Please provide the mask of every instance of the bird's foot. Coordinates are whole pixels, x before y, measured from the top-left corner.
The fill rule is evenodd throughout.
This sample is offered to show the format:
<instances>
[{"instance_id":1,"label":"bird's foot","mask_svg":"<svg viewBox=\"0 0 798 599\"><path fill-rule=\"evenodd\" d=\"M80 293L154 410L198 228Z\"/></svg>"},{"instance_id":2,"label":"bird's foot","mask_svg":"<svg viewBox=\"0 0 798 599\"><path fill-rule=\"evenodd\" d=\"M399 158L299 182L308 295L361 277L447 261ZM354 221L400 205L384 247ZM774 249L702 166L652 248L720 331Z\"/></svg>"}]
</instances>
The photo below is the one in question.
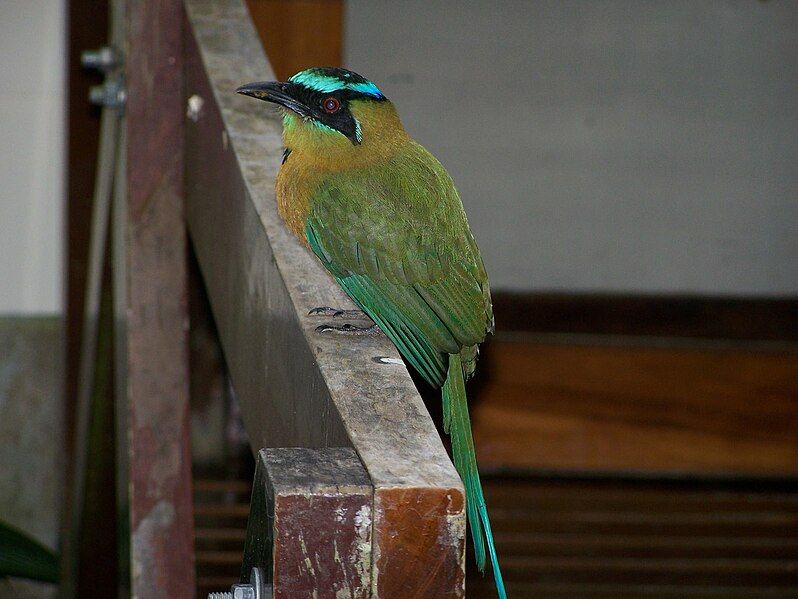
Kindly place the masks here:
<instances>
[{"instance_id":1,"label":"bird's foot","mask_svg":"<svg viewBox=\"0 0 798 599\"><path fill-rule=\"evenodd\" d=\"M308 316L329 316L335 318L360 318L365 317L365 313L360 310L346 310L325 306L311 309L308 313Z\"/></svg>"},{"instance_id":2,"label":"bird's foot","mask_svg":"<svg viewBox=\"0 0 798 599\"><path fill-rule=\"evenodd\" d=\"M319 326L315 329L317 333L332 333L348 335L377 335L380 331L375 323L368 326L358 326L348 323L341 325L324 324ZM326 306L315 308L309 311L308 316L325 316L337 319L351 318L364 320L371 322L367 315L361 310L344 310Z\"/></svg>"},{"instance_id":3,"label":"bird's foot","mask_svg":"<svg viewBox=\"0 0 798 599\"><path fill-rule=\"evenodd\" d=\"M335 326L326 324L316 327L315 332L323 334L332 333L345 335L370 336L380 334L380 329L376 324L366 327L360 327L348 323L340 326Z\"/></svg>"}]
</instances>

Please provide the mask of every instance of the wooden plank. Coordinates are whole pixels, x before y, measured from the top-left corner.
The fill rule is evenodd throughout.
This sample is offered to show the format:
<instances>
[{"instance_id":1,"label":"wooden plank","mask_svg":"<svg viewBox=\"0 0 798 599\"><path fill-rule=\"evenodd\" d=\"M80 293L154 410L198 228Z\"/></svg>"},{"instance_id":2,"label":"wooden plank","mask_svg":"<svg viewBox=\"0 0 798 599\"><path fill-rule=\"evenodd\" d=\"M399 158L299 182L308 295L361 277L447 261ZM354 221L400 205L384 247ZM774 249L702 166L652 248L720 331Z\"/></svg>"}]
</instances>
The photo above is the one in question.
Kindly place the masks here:
<instances>
[{"instance_id":1,"label":"wooden plank","mask_svg":"<svg viewBox=\"0 0 798 599\"><path fill-rule=\"evenodd\" d=\"M791 297L778 298L714 297L687 295L646 295L579 293L504 293L494 293L494 308L498 330L564 334L612 335L644 337L669 337L786 342L798 342L798 299Z\"/></svg>"},{"instance_id":2,"label":"wooden plank","mask_svg":"<svg viewBox=\"0 0 798 599\"><path fill-rule=\"evenodd\" d=\"M115 287L118 303L118 357L121 395L119 417L127 444L122 472L126 475L126 494L130 539L129 570L130 594L135 597L194 597L192 501L188 411L186 277L186 245L183 194L183 98L182 3L178 0L141 0L127 4L125 56L127 95L124 150L126 170L120 186L124 195L117 207L115 237Z\"/></svg>"},{"instance_id":3,"label":"wooden plank","mask_svg":"<svg viewBox=\"0 0 798 599\"><path fill-rule=\"evenodd\" d=\"M511 597L786 597L791 595L798 566L798 487L796 481L669 479L600 478L546 477L484 477L485 493L491 508L496 542L502 558ZM224 553L241 550L241 539L205 541L209 561L200 563L208 591L226 588L237 578L238 564L223 564ZM495 598L493 579L479 574L469 560L468 597ZM217 501L224 502L226 494L220 493Z\"/></svg>"},{"instance_id":4,"label":"wooden plank","mask_svg":"<svg viewBox=\"0 0 798 599\"><path fill-rule=\"evenodd\" d=\"M319 319L306 316L311 308L326 305L354 307L307 249L289 234L278 217L274 199L274 180L282 154L279 119L268 107L234 95L235 87L247 81L274 79L241 0L191 0L185 3L193 35L187 39L187 96L202 99L202 108L188 124L186 162L189 229L207 288L252 447L302 446L307 447L351 446L357 451L374 487L373 538L374 547L373 594L380 597L462 596L464 592L464 502L462 485L405 367L385 358L399 359L398 351L382 336L345 339L315 333Z\"/></svg>"},{"instance_id":5,"label":"wooden plank","mask_svg":"<svg viewBox=\"0 0 798 599\"><path fill-rule=\"evenodd\" d=\"M798 580L798 498L796 481L735 480L731 481L562 478L485 478L485 493L492 510L493 527L509 591L520 596L675 596L788 596ZM469 597L494 597L490 582L473 571L469 573Z\"/></svg>"},{"instance_id":6,"label":"wooden plank","mask_svg":"<svg viewBox=\"0 0 798 599\"><path fill-rule=\"evenodd\" d=\"M304 69L316 66L342 66L343 29L344 11L343 0L246 0L252 20L261 39L274 72L281 81Z\"/></svg>"},{"instance_id":7,"label":"wooden plank","mask_svg":"<svg viewBox=\"0 0 798 599\"><path fill-rule=\"evenodd\" d=\"M798 354L786 352L748 352L737 350L702 350L671 348L571 346L545 344L532 341L496 339L487 348L474 399L473 423L480 464L487 468L599 470L604 471L652 471L678 473L751 474L777 476L798 474Z\"/></svg>"},{"instance_id":8,"label":"wooden plank","mask_svg":"<svg viewBox=\"0 0 798 599\"><path fill-rule=\"evenodd\" d=\"M580 599L639 599L643 597L653 599L683 599L687 596L691 599L786 599L795 597L794 587L773 585L768 587L754 586L731 587L720 583L712 585L677 584L619 583L593 583L565 582L558 584L546 583L517 583L509 582L506 586L508 596L529 599L572 599L576 596ZM490 587L490 581L479 579L474 581L473 599L493 599L495 593Z\"/></svg>"},{"instance_id":9,"label":"wooden plank","mask_svg":"<svg viewBox=\"0 0 798 599\"><path fill-rule=\"evenodd\" d=\"M349 597L353 599L369 597L371 584L371 515L373 492L369 479L352 448L309 449L305 448L262 449L258 455L241 579L248 581L252 567L264 568L265 582L273 583L275 599L311 596L323 598Z\"/></svg>"}]
</instances>

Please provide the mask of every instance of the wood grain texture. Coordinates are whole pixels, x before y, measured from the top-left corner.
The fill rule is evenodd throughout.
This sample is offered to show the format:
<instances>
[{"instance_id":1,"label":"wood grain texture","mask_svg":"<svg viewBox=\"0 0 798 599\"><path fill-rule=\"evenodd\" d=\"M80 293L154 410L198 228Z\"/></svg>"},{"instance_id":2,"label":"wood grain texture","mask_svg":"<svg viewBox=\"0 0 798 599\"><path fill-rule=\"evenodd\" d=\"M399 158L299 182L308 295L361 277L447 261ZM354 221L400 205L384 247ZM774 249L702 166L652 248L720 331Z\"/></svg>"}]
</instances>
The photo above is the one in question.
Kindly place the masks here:
<instances>
[{"instance_id":1,"label":"wood grain texture","mask_svg":"<svg viewBox=\"0 0 798 599\"><path fill-rule=\"evenodd\" d=\"M309 67L324 66L341 66L343 38L343 0L247 0L247 4L253 22L264 45L265 50L277 79L284 80L296 73Z\"/></svg>"},{"instance_id":2,"label":"wood grain texture","mask_svg":"<svg viewBox=\"0 0 798 599\"><path fill-rule=\"evenodd\" d=\"M510 598L628 597L691 598L791 597L798 581L798 486L795 481L731 480L666 480L630 478L546 477L484 477L483 481ZM232 563L231 557L240 556L246 517L238 514L248 506L247 481L202 481L197 486L197 502L214 502L216 516L199 516L197 526L206 532L197 541L200 572L205 592L227 588L237 578L238 562ZM496 598L492 578L480 575L470 560L466 586L469 598Z\"/></svg>"},{"instance_id":3,"label":"wood grain texture","mask_svg":"<svg viewBox=\"0 0 798 599\"><path fill-rule=\"evenodd\" d=\"M130 532L130 593L138 597L190 597L194 595L193 534L190 452L189 448L185 217L183 201L183 96L182 3L178 0L142 0L128 3L126 41L126 151L125 204L114 234L120 249L115 259L116 293L121 303L118 346L124 380L120 412L125 430Z\"/></svg>"},{"instance_id":4,"label":"wood grain texture","mask_svg":"<svg viewBox=\"0 0 798 599\"><path fill-rule=\"evenodd\" d=\"M497 546L501 556L510 597L790 597L798 582L798 496L796 482L732 481L603 479L509 478L487 478L485 495L491 507ZM490 580L470 571L468 583L469 597L494 597Z\"/></svg>"},{"instance_id":5,"label":"wood grain texture","mask_svg":"<svg viewBox=\"0 0 798 599\"><path fill-rule=\"evenodd\" d=\"M474 396L473 419L479 462L484 468L551 469L693 473L785 475L798 473L798 353L639 347L600 347L540 344L533 341L494 340L486 350Z\"/></svg>"},{"instance_id":6,"label":"wood grain texture","mask_svg":"<svg viewBox=\"0 0 798 599\"><path fill-rule=\"evenodd\" d=\"M460 558L465 552L465 523L459 519L465 507L463 493L459 488L437 490L397 489L379 489L375 492L374 505L375 535L378 541L375 545L374 563L373 597L398 597L414 598L463 597L465 578ZM448 529L440 527L440 521L452 521L456 525ZM419 564L424 564L424 574L420 575ZM447 580L447 585L440 584L440 580Z\"/></svg>"},{"instance_id":7,"label":"wood grain texture","mask_svg":"<svg viewBox=\"0 0 798 599\"><path fill-rule=\"evenodd\" d=\"M798 298L717 297L680 295L645 295L554 293L494 293L494 310L497 316L497 326L500 331L516 331L546 333L700 338L733 340L798 341Z\"/></svg>"},{"instance_id":8,"label":"wood grain texture","mask_svg":"<svg viewBox=\"0 0 798 599\"><path fill-rule=\"evenodd\" d=\"M355 307L304 246L288 232L275 212L274 181L282 153L278 115L263 105L232 93L244 82L274 79L242 2L230 0L193 0L185 2L193 34L188 38L187 93L204 99L202 114L187 125L188 220L190 233L207 288L247 431L254 447L308 447L353 446L365 467L378 498L386 494L382 511L375 510L373 525L374 554L382 557L371 577L379 585L404 585L410 596L422 596L431 589L461 597L464 559L461 540L465 533L462 486L432 422L404 366L383 358L399 358L397 351L384 336L353 338L319 335L314 329L324 321L306 315L311 308L322 306ZM414 497L424 508L418 517L408 517L388 494L404 492L409 505ZM402 534L402 543L416 551L391 554L396 546L393 534ZM441 568L439 538L456 548L444 554L449 563ZM391 582L393 577L412 571L416 576Z\"/></svg>"},{"instance_id":9,"label":"wood grain texture","mask_svg":"<svg viewBox=\"0 0 798 599\"><path fill-rule=\"evenodd\" d=\"M253 473L241 474L246 477L241 479L219 478L194 478L195 529L195 544L197 587L196 596L200 599L206 599L209 593L229 589L231 585L239 582L252 495ZM217 476L229 476L228 472L215 474Z\"/></svg>"},{"instance_id":10,"label":"wood grain texture","mask_svg":"<svg viewBox=\"0 0 798 599\"><path fill-rule=\"evenodd\" d=\"M313 597L336 599L343 597L354 599L370 597L372 532L371 519L373 491L367 475L352 448L329 448L323 449L285 448L260 450L258 457L241 576L242 581L247 581L252 567L263 567L267 582L273 582L275 598Z\"/></svg>"}]
</instances>

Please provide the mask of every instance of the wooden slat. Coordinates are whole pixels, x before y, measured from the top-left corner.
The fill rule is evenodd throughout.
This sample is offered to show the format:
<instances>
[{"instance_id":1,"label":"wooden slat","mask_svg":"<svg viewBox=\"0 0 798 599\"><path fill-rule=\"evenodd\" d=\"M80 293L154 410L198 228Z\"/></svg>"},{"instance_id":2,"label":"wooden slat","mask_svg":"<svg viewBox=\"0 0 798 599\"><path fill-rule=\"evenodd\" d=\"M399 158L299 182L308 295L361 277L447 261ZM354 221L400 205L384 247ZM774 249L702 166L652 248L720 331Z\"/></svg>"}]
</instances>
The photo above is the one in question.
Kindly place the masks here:
<instances>
[{"instance_id":1,"label":"wooden slat","mask_svg":"<svg viewBox=\"0 0 798 599\"><path fill-rule=\"evenodd\" d=\"M206 542L239 542L243 545L245 538L245 530L238 528L195 528L195 543Z\"/></svg>"},{"instance_id":2,"label":"wooden slat","mask_svg":"<svg viewBox=\"0 0 798 599\"><path fill-rule=\"evenodd\" d=\"M731 587L720 584L711 586L696 585L583 583L524 583L510 582L506 585L508 596L529 599L572 599L576 597L580 599L638 599L642 597L664 599L785 599L795 596L792 587L776 586L763 588L758 586L748 587ZM488 581L478 579L468 589L471 597L482 599L491 599L496 596Z\"/></svg>"},{"instance_id":3,"label":"wooden slat","mask_svg":"<svg viewBox=\"0 0 798 599\"><path fill-rule=\"evenodd\" d=\"M196 560L199 565L208 566L216 565L233 566L238 567L241 563L243 557L241 551L196 551Z\"/></svg>"},{"instance_id":4,"label":"wooden slat","mask_svg":"<svg viewBox=\"0 0 798 599\"><path fill-rule=\"evenodd\" d=\"M498 330L560 334L629 336L642 337L669 337L790 342L794 345L798 338L798 298L715 297L680 295L645 295L578 293L496 293L493 298Z\"/></svg>"},{"instance_id":5,"label":"wooden slat","mask_svg":"<svg viewBox=\"0 0 798 599\"><path fill-rule=\"evenodd\" d=\"M464 505L462 485L405 367L380 361L380 357L400 357L384 336L348 340L316 334L319 319L305 316L311 308L324 305L354 307L309 252L285 228L276 213L273 182L282 154L279 120L267 106L233 94L236 86L249 81L274 79L242 2L235 0L191 0L185 3L192 32L186 42L189 58L186 94L205 100L199 118L187 125L188 216L190 233L206 285L252 447L302 446L307 447L354 446L374 486L374 540L373 589L375 596L462 596L464 571Z\"/></svg>"},{"instance_id":6,"label":"wooden slat","mask_svg":"<svg viewBox=\"0 0 798 599\"><path fill-rule=\"evenodd\" d=\"M491 506L496 540L511 597L640 597L787 597L798 582L798 485L789 482L735 481L701 481L486 478L486 499ZM470 597L494 597L490 583L472 571L467 586Z\"/></svg>"},{"instance_id":7,"label":"wooden slat","mask_svg":"<svg viewBox=\"0 0 798 599\"><path fill-rule=\"evenodd\" d=\"M666 481L651 480L644 486L635 478L620 479L616 477L595 481L591 486L589 502L596 509L604 508L617 510L619 506L652 509L652 510L705 511L709 499L714 510L733 511L752 509L782 510L792 513L798 512L798 497L792 488L794 484L790 480L780 481L763 481L753 489L750 482L743 479L736 483L732 480L727 481L721 486L711 479L684 479L680 481ZM517 495L523 493L528 509L566 509L573 505L584 505L586 499L575 495L572 489L573 483L566 479L537 478L537 485L528 476L515 479L501 478L501 484L494 484L491 491L492 505L517 505Z\"/></svg>"},{"instance_id":8,"label":"wooden slat","mask_svg":"<svg viewBox=\"0 0 798 599\"><path fill-rule=\"evenodd\" d=\"M194 512L196 517L213 517L240 518L246 519L249 514L249 503L236 503L234 504L215 504L199 505L195 506Z\"/></svg>"},{"instance_id":9,"label":"wooden slat","mask_svg":"<svg viewBox=\"0 0 798 599\"><path fill-rule=\"evenodd\" d=\"M209 593L222 591L230 588L232 584L239 582L241 566L244 558L244 547L252 481L231 479L217 480L203 478L195 480L195 508L195 542L197 585L197 598L206 599Z\"/></svg>"},{"instance_id":10,"label":"wooden slat","mask_svg":"<svg viewBox=\"0 0 798 599\"><path fill-rule=\"evenodd\" d=\"M125 564L131 587L121 591L136 597L193 597L194 589L191 459L189 445L186 280L186 244L183 185L183 17L181 0L140 0L126 4L125 68L127 95L124 145L121 151L126 155L126 176L118 178L122 192L116 211L114 278L117 303L117 351L120 433L117 439L128 441L119 473L123 497L121 509L126 509L130 536L129 563Z\"/></svg>"},{"instance_id":11,"label":"wooden slat","mask_svg":"<svg viewBox=\"0 0 798 599\"><path fill-rule=\"evenodd\" d=\"M786 352L630 347L567 346L536 343L532 341L495 339L486 350L475 394L473 419L480 464L487 468L536 468L614 471L642 471L779 475L798 473L798 354Z\"/></svg>"},{"instance_id":12,"label":"wooden slat","mask_svg":"<svg viewBox=\"0 0 798 599\"><path fill-rule=\"evenodd\" d=\"M638 558L649 557L664 558L781 559L788 559L798 554L798 540L790 537L786 538L779 537L769 538L729 536L732 531L725 530L722 536L705 536L691 535L689 531L662 537L653 537L641 531L636 534L607 534L589 537L582 533L556 532L552 533L496 532L496 542L503 548L503 556L530 555L541 557L564 556L570 557L583 556L610 558ZM765 531L758 530L759 535Z\"/></svg>"},{"instance_id":13,"label":"wooden slat","mask_svg":"<svg viewBox=\"0 0 798 599\"><path fill-rule=\"evenodd\" d=\"M485 478L486 497L492 509L495 536L511 597L669 597L790 597L798 580L798 482L733 481L547 478ZM492 579L478 574L469 560L468 597L490 599L496 597ZM208 591L229 587L237 572L236 566L213 562L213 554L208 562L199 565L204 576L229 572L225 583L210 586ZM219 551L240 551L240 547L226 542L217 546ZM220 491L217 500L222 501L225 493Z\"/></svg>"},{"instance_id":14,"label":"wooden slat","mask_svg":"<svg viewBox=\"0 0 798 599\"><path fill-rule=\"evenodd\" d=\"M217 480L204 478L194 479L194 493L217 493L222 492L226 494L231 493L244 496L249 497L252 487L251 481L240 480L236 479L229 479Z\"/></svg>"}]
</instances>

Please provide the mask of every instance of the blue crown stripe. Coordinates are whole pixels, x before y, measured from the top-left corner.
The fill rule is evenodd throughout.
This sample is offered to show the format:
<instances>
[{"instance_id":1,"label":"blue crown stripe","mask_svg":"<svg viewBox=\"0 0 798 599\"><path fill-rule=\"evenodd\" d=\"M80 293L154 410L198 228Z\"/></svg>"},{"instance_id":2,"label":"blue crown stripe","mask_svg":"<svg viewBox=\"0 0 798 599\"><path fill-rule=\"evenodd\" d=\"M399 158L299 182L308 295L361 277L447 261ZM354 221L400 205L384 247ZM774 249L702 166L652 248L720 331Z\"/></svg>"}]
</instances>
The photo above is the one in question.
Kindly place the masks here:
<instances>
[{"instance_id":1,"label":"blue crown stripe","mask_svg":"<svg viewBox=\"0 0 798 599\"><path fill-rule=\"evenodd\" d=\"M364 83L348 83L345 88L362 93L373 96L377 98L383 97L383 94L375 84L369 81Z\"/></svg>"},{"instance_id":2,"label":"blue crown stripe","mask_svg":"<svg viewBox=\"0 0 798 599\"><path fill-rule=\"evenodd\" d=\"M342 80L337 77L321 74L310 70L301 72L289 78L290 82L299 84L316 91L323 93L345 90L350 90L377 98L383 98L384 96L377 86L370 81L350 82Z\"/></svg>"}]
</instances>

